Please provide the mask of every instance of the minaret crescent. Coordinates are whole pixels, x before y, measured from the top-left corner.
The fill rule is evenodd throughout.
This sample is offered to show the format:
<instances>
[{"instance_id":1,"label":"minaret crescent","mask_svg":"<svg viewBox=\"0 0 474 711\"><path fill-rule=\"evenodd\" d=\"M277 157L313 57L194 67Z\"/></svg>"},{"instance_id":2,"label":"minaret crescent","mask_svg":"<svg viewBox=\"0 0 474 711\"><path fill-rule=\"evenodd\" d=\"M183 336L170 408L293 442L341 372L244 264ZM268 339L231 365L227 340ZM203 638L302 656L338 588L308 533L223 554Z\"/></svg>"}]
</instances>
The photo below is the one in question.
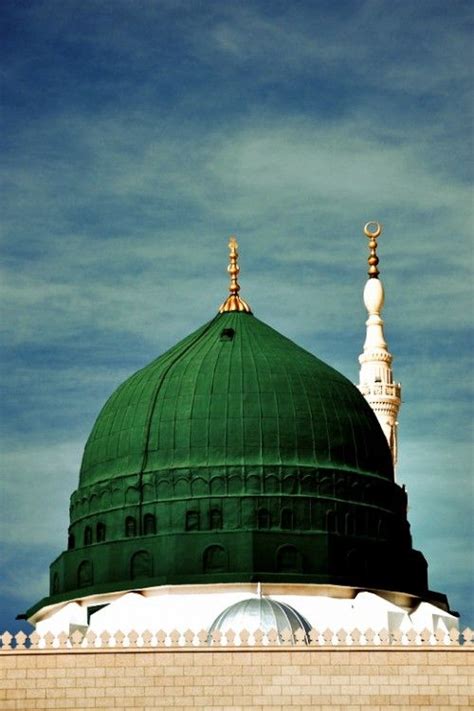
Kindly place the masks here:
<instances>
[{"instance_id":1,"label":"minaret crescent","mask_svg":"<svg viewBox=\"0 0 474 711\"><path fill-rule=\"evenodd\" d=\"M393 380L392 362L393 358L388 349L384 334L384 323L381 314L384 303L384 289L383 284L379 277L377 249L377 240L382 233L383 226L377 222L368 222L364 227L364 232L369 240L368 277L363 294L363 300L368 313L368 318L366 322L366 337L363 348L363 353L359 356L360 370L358 388L372 408L386 437L391 450L393 462L395 468L398 456L398 415L401 403L401 385Z\"/></svg>"}]
</instances>

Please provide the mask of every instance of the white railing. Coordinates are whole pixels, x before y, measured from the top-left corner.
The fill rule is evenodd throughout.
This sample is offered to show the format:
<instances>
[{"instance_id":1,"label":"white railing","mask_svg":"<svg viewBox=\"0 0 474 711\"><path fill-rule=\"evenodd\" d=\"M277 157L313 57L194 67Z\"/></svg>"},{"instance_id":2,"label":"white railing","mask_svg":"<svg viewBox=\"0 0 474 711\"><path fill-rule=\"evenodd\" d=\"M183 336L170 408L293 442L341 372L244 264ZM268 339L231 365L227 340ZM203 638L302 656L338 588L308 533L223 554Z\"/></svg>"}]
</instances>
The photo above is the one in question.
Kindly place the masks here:
<instances>
[{"instance_id":1,"label":"white railing","mask_svg":"<svg viewBox=\"0 0 474 711\"><path fill-rule=\"evenodd\" d=\"M311 629L308 633L301 628L295 631L285 630L283 632L255 630L251 632L242 629L239 633L229 630L225 632L202 630L197 633L191 630L182 631L174 630L167 632L163 630L154 631L146 630L141 632L131 631L126 634L119 630L113 633L105 631L97 635L91 630L85 632L77 629L71 633L63 632L56 634L49 632L41 635L35 631L28 635L21 631L13 635L6 631L0 637L0 653L10 651L50 650L125 649L182 648L267 647L292 646L310 648L321 647L400 646L446 646L473 645L474 632L467 627L462 632L454 628L449 631L439 628L436 632L426 629L420 631L412 629L391 631L384 629L377 631L370 629L360 631L356 629L349 632L342 629L336 631Z\"/></svg>"}]
</instances>

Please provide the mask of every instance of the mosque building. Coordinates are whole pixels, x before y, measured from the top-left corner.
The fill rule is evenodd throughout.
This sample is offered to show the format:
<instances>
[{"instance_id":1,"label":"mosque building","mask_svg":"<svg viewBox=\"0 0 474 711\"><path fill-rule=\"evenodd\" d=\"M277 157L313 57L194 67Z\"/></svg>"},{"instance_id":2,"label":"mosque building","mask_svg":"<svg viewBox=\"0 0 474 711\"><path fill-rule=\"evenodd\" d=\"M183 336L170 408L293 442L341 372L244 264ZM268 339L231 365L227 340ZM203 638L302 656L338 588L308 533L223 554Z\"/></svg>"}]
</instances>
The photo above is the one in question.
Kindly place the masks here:
<instances>
[{"instance_id":1,"label":"mosque building","mask_svg":"<svg viewBox=\"0 0 474 711\"><path fill-rule=\"evenodd\" d=\"M377 243L382 227L369 222L364 229L369 241L369 277L363 295L368 314L358 385L257 318L240 294L237 242L230 238L230 292L215 317L125 381L104 404L86 444L77 489L71 496L67 549L50 565L50 595L33 606L25 615L40 633L90 629L99 634L104 631L190 630L316 629L450 629L458 624L445 596L429 589L426 558L412 546L405 489L395 482L400 385L393 382L392 359L385 342L381 315L384 293L378 270Z\"/></svg>"}]
</instances>

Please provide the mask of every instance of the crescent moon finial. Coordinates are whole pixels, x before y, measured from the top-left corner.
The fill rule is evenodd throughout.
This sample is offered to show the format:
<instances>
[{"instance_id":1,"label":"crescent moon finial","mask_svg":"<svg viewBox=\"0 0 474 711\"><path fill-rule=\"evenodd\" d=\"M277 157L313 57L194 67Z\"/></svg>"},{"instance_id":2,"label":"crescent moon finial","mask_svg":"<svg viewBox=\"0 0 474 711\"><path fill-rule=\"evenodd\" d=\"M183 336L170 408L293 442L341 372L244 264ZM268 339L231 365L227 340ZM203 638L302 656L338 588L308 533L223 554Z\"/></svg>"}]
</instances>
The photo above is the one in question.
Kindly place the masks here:
<instances>
[{"instance_id":1,"label":"crescent moon finial","mask_svg":"<svg viewBox=\"0 0 474 711\"><path fill-rule=\"evenodd\" d=\"M368 272L369 278L377 278L380 272L377 267L379 260L376 252L377 248L377 239L381 234L383 230L383 225L376 221L368 221L364 227L364 233L369 239L369 249L370 253L368 259L369 268Z\"/></svg>"}]
</instances>

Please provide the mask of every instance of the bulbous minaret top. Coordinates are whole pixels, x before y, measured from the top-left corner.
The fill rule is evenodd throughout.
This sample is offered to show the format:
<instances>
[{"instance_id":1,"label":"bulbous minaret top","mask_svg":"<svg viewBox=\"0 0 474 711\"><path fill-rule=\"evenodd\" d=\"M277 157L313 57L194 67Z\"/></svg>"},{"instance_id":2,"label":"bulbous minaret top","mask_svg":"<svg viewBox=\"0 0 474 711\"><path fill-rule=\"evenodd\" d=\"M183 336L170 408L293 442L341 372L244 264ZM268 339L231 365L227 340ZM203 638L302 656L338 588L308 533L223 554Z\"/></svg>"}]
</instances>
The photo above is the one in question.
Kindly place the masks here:
<instances>
[{"instance_id":1,"label":"bulbous minaret top","mask_svg":"<svg viewBox=\"0 0 474 711\"><path fill-rule=\"evenodd\" d=\"M383 430L391 450L393 461L395 467L397 460L397 419L401 401L401 385L393 382L392 362L393 358L387 347L383 329L384 324L381 314L384 303L384 290L382 282L379 278L377 247L377 239L381 235L383 226L376 222L368 222L363 229L369 240L369 277L364 288L363 297L368 314L368 318L366 322L366 337L362 353L359 357L360 369L360 374L358 387L374 411Z\"/></svg>"}]
</instances>

